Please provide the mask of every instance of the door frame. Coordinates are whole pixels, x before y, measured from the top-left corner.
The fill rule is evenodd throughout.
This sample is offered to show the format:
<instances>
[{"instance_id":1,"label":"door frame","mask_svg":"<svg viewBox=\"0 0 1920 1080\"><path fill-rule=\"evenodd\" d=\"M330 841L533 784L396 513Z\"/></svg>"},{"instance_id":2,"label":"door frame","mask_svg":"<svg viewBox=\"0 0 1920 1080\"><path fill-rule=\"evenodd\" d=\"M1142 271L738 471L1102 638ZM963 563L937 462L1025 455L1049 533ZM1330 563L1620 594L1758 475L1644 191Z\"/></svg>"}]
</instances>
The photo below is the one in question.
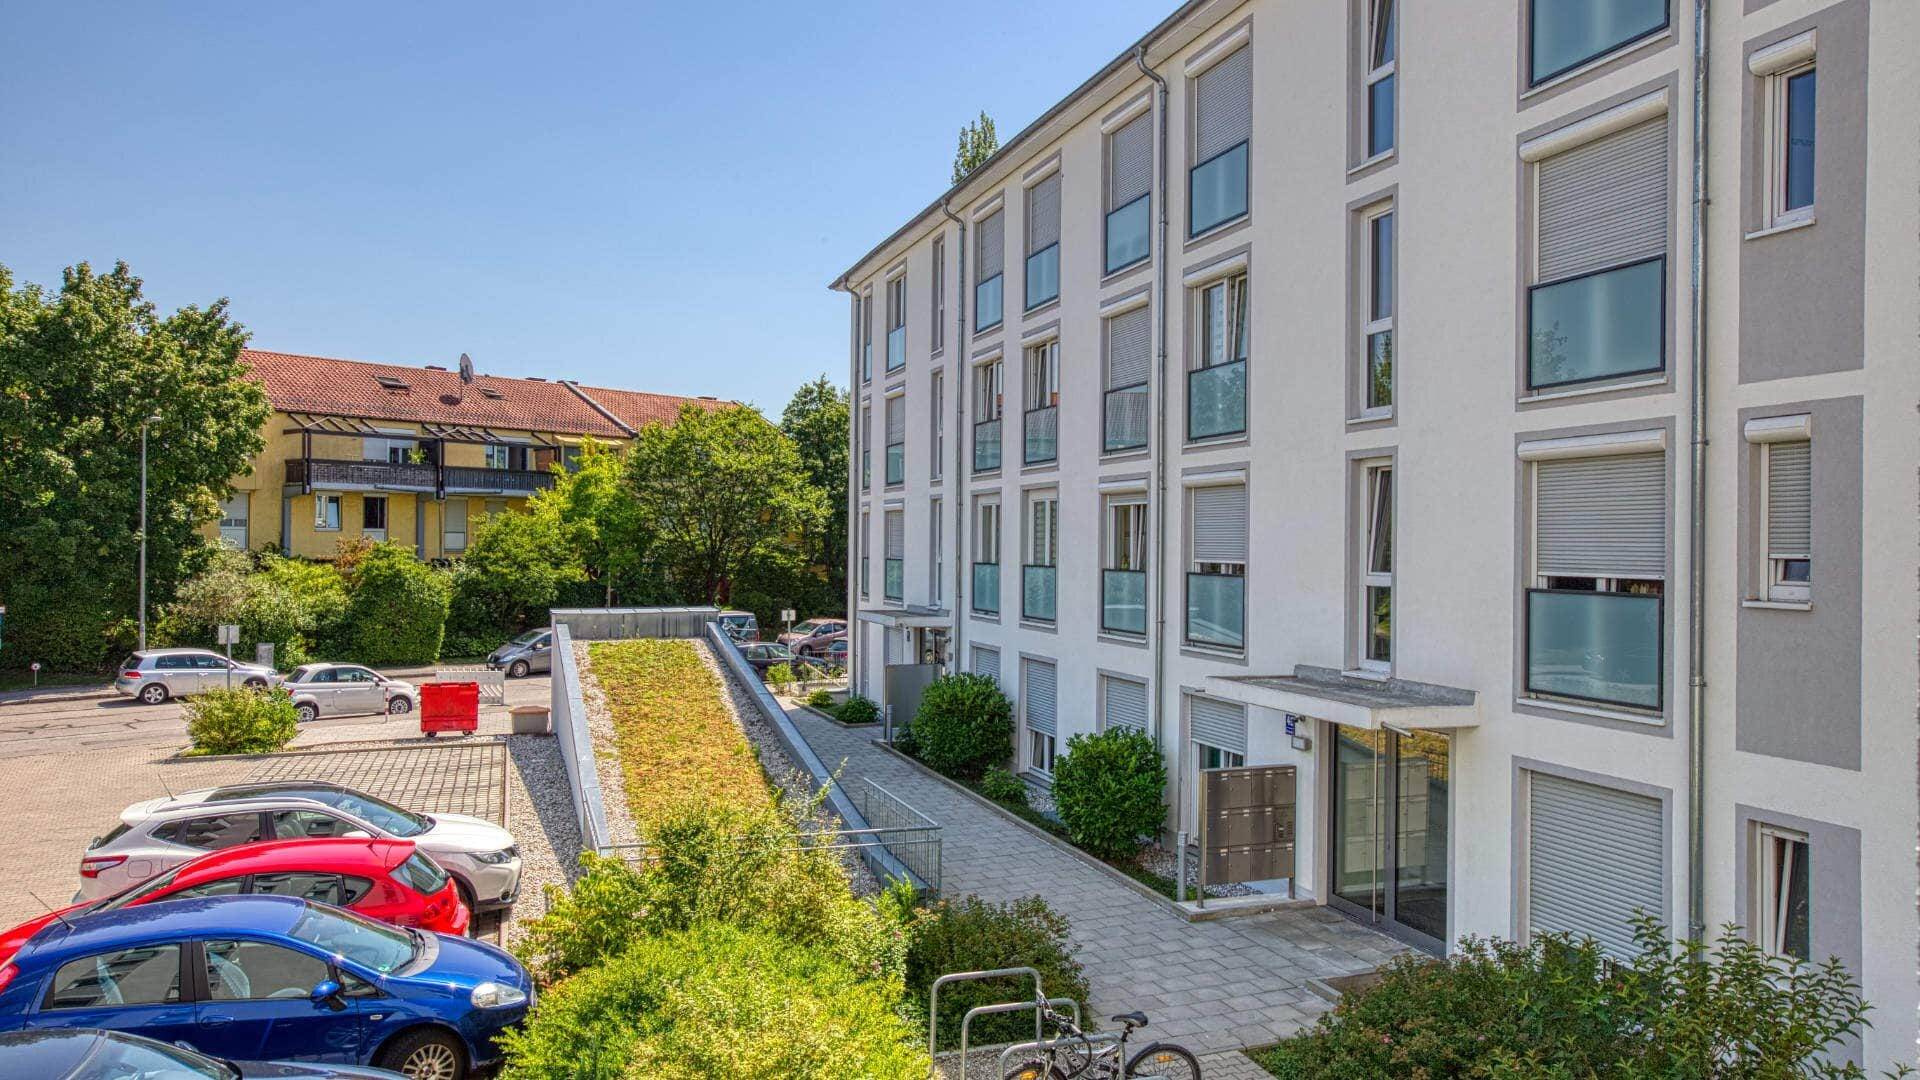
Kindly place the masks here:
<instances>
[{"instance_id":1,"label":"door frame","mask_svg":"<svg viewBox=\"0 0 1920 1080\"><path fill-rule=\"evenodd\" d=\"M1452 899L1454 852L1452 827L1455 791L1450 770L1447 797L1448 834L1446 848L1448 901L1446 915L1448 940L1437 939L1396 919L1397 887L1392 871L1397 862L1398 830L1382 817L1376 817L1376 834L1382 847L1376 860L1379 867L1379 912L1340 897L1336 890L1338 835L1338 754L1340 725L1325 721L1328 738L1323 739L1318 767L1325 778L1317 803L1323 812L1323 825L1316 830L1315 839L1324 845L1326 856L1318 861L1323 868L1325 905L1339 913L1429 954L1444 955L1448 952L1454 918ZM1383 753L1376 755L1375 800L1386 811L1398 806L1400 732L1383 726ZM1421 729L1423 733L1446 738L1450 756L1456 746L1451 732Z\"/></svg>"}]
</instances>

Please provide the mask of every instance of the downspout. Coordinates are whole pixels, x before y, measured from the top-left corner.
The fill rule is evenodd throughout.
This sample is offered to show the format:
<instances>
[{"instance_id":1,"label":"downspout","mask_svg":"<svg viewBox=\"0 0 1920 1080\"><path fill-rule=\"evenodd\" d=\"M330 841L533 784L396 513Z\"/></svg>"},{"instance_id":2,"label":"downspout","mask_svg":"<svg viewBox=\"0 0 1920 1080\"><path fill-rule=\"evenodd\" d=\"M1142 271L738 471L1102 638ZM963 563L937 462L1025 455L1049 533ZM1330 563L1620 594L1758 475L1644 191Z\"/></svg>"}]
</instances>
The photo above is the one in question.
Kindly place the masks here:
<instances>
[{"instance_id":1,"label":"downspout","mask_svg":"<svg viewBox=\"0 0 1920 1080\"><path fill-rule=\"evenodd\" d=\"M955 673L967 671L962 644L964 628L963 599L967 599L964 587L968 565L965 558L967 523L965 453L969 440L966 436L966 408L970 367L967 354L966 323L966 225L949 208L948 200L942 200L942 214L957 226L956 325L953 347L953 377L950 381L953 394L954 429L951 435L954 462L951 489L955 526L953 550L952 627L950 634L949 667Z\"/></svg>"},{"instance_id":2,"label":"downspout","mask_svg":"<svg viewBox=\"0 0 1920 1080\"><path fill-rule=\"evenodd\" d=\"M854 305L853 345L849 365L849 453L847 469L848 492L847 503L849 537L859 536L858 542L850 542L846 555L845 598L848 626L847 640L848 648L847 669L849 693L858 693L861 658L859 644L863 634L857 602L857 562L861 544L867 539L856 532L860 527L858 509L859 489L857 479L858 462L851 450L858 435L859 409L858 400L861 322L860 297L847 276L833 286L848 293Z\"/></svg>"},{"instance_id":3,"label":"downspout","mask_svg":"<svg viewBox=\"0 0 1920 1080\"><path fill-rule=\"evenodd\" d=\"M1708 116L1709 0L1695 0L1694 24L1693 153L1690 270L1692 332L1690 396L1691 450L1688 601L1689 724L1688 765L1689 840L1688 939L1697 942L1705 937L1704 908L1706 722L1705 637L1705 607L1707 415L1707 333L1706 226L1708 207Z\"/></svg>"},{"instance_id":4,"label":"downspout","mask_svg":"<svg viewBox=\"0 0 1920 1080\"><path fill-rule=\"evenodd\" d=\"M1168 213L1168 83L1145 62L1146 47L1143 43L1135 50L1135 66L1157 86L1158 161L1155 203L1158 211L1158 236L1153 248L1155 271L1155 309L1157 332L1155 375L1150 384L1156 405L1155 444L1152 466L1154 481L1153 505L1155 537L1150 556L1154 577L1155 632L1152 636L1153 668L1154 738L1165 756L1164 679L1167 632L1166 559L1167 509L1167 444L1168 292L1167 253L1169 220ZM1174 806L1180 806L1180 769L1175 768Z\"/></svg>"}]
</instances>

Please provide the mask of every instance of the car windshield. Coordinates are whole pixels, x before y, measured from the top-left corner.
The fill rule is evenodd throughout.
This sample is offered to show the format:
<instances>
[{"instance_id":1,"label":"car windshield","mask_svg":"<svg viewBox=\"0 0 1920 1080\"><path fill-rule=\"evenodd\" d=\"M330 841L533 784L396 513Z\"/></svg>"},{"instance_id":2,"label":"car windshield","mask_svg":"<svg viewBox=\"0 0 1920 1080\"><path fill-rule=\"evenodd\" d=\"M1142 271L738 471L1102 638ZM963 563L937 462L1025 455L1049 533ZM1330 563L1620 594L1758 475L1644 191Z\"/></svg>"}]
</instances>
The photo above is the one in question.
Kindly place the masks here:
<instances>
[{"instance_id":1,"label":"car windshield","mask_svg":"<svg viewBox=\"0 0 1920 1080\"><path fill-rule=\"evenodd\" d=\"M185 1079L191 1076L211 1080L230 1080L238 1075L221 1062L179 1045L171 1046L143 1039L138 1041L112 1032L102 1032L101 1041L86 1061L84 1075L88 1077Z\"/></svg>"},{"instance_id":2,"label":"car windshield","mask_svg":"<svg viewBox=\"0 0 1920 1080\"><path fill-rule=\"evenodd\" d=\"M88 913L97 911L114 910L128 905L165 889L172 885L186 864L182 864L142 883L97 901L85 909Z\"/></svg>"},{"instance_id":3,"label":"car windshield","mask_svg":"<svg viewBox=\"0 0 1920 1080\"><path fill-rule=\"evenodd\" d=\"M338 909L309 906L287 933L292 937L381 974L388 974L412 961L417 954L415 940L411 934Z\"/></svg>"},{"instance_id":4,"label":"car windshield","mask_svg":"<svg viewBox=\"0 0 1920 1080\"><path fill-rule=\"evenodd\" d=\"M429 819L408 812L376 798L358 792L319 789L315 790L293 790L286 793L320 802L374 825L390 835L403 838L416 836L427 831L432 826Z\"/></svg>"},{"instance_id":5,"label":"car windshield","mask_svg":"<svg viewBox=\"0 0 1920 1080\"><path fill-rule=\"evenodd\" d=\"M794 633L803 634L812 634L819 630L824 624L820 622L810 620L796 625L792 628Z\"/></svg>"},{"instance_id":6,"label":"car windshield","mask_svg":"<svg viewBox=\"0 0 1920 1080\"><path fill-rule=\"evenodd\" d=\"M534 644L544 637L547 631L542 629L526 632L510 640L510 644L525 646Z\"/></svg>"},{"instance_id":7,"label":"car windshield","mask_svg":"<svg viewBox=\"0 0 1920 1080\"><path fill-rule=\"evenodd\" d=\"M95 838L89 845L89 850L101 847L116 840L129 831L130 826L122 821L104 835Z\"/></svg>"}]
</instances>

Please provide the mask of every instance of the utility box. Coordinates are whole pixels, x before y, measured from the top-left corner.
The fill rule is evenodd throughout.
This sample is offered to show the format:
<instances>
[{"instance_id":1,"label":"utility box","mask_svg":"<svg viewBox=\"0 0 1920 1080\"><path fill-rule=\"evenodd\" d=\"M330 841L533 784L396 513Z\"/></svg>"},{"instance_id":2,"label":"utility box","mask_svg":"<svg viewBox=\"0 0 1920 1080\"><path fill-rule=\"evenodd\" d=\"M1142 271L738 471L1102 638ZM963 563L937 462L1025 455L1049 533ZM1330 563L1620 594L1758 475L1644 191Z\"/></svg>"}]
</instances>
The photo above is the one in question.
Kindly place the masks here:
<instances>
[{"instance_id":1,"label":"utility box","mask_svg":"<svg viewBox=\"0 0 1920 1080\"><path fill-rule=\"evenodd\" d=\"M479 686L474 682L427 682L420 686L420 721L422 733L431 738L442 732L474 733L478 730Z\"/></svg>"},{"instance_id":2,"label":"utility box","mask_svg":"<svg viewBox=\"0 0 1920 1080\"><path fill-rule=\"evenodd\" d=\"M274 667L275 647L274 642L256 642L255 660L256 664L270 668Z\"/></svg>"},{"instance_id":3,"label":"utility box","mask_svg":"<svg viewBox=\"0 0 1920 1080\"><path fill-rule=\"evenodd\" d=\"M511 734L547 735L551 733L551 711L548 706L533 704L511 706L510 711L511 717Z\"/></svg>"}]
</instances>

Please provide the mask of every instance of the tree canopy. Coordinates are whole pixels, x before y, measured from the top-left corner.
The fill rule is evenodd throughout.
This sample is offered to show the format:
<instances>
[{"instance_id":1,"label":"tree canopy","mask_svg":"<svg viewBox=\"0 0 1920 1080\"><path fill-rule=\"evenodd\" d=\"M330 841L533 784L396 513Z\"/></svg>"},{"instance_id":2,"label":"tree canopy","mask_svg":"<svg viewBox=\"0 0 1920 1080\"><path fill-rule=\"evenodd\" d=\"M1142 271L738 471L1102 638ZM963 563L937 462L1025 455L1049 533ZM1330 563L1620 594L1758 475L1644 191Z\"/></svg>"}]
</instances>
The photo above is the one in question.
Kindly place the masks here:
<instances>
[{"instance_id":1,"label":"tree canopy","mask_svg":"<svg viewBox=\"0 0 1920 1080\"><path fill-rule=\"evenodd\" d=\"M779 426L797 449L810 483L823 494L828 511L824 524L807 532L805 550L809 562L824 569L830 609L837 610L846 593L850 405L847 393L839 389L824 375L800 387L786 406Z\"/></svg>"},{"instance_id":2,"label":"tree canopy","mask_svg":"<svg viewBox=\"0 0 1920 1080\"><path fill-rule=\"evenodd\" d=\"M957 184L994 154L1000 148L992 118L983 110L979 115L978 119L967 124L960 129L953 165L951 182Z\"/></svg>"}]
</instances>

